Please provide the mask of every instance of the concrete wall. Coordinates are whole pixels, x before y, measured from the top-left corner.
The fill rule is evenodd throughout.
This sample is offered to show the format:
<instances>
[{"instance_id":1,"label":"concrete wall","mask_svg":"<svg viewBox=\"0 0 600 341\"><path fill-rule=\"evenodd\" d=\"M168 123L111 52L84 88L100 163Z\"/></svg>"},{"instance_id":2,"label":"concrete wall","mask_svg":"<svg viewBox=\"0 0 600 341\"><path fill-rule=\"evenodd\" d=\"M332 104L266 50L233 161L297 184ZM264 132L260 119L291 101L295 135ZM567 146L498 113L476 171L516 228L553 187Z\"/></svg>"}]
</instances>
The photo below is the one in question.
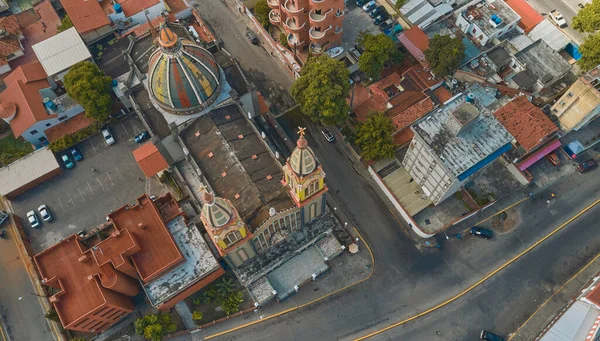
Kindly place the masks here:
<instances>
[{"instance_id":1,"label":"concrete wall","mask_svg":"<svg viewBox=\"0 0 600 341\"><path fill-rule=\"evenodd\" d=\"M58 117L36 122L25 131L21 136L26 140L32 144L37 147L44 145L45 141L38 140L43 137L47 139L45 132L46 130L63 122L65 122L69 119L73 117L83 113L85 111L81 105L77 105L64 112L59 114ZM38 131L34 134L31 134L34 130ZM59 119L64 117L68 118L61 120Z\"/></svg>"},{"instance_id":2,"label":"concrete wall","mask_svg":"<svg viewBox=\"0 0 600 341\"><path fill-rule=\"evenodd\" d=\"M83 34L79 33L82 37L82 38L86 44L89 44L98 40L108 35L113 33L113 29L110 25L106 25L106 26L100 28L92 31L86 32Z\"/></svg>"},{"instance_id":3,"label":"concrete wall","mask_svg":"<svg viewBox=\"0 0 600 341\"><path fill-rule=\"evenodd\" d=\"M21 194L54 177L62 173L63 169L60 167L31 182L22 186L15 190L11 192L6 194L5 197L10 200Z\"/></svg>"},{"instance_id":4,"label":"concrete wall","mask_svg":"<svg viewBox=\"0 0 600 341\"><path fill-rule=\"evenodd\" d=\"M245 252L249 260L257 255L252 245L250 239L239 246L234 249L230 250L225 257L228 263L229 264L236 268L243 264L245 262L240 258L239 252Z\"/></svg>"}]
</instances>

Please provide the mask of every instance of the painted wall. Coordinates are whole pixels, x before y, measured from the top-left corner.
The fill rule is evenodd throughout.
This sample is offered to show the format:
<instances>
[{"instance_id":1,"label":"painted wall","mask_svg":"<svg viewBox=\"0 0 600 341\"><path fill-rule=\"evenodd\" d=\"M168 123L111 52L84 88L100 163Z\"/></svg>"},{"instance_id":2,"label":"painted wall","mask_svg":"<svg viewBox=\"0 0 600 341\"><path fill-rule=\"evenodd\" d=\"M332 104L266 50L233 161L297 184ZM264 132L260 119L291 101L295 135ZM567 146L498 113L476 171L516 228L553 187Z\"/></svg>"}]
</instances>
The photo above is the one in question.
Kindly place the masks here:
<instances>
[{"instance_id":1,"label":"painted wall","mask_svg":"<svg viewBox=\"0 0 600 341\"><path fill-rule=\"evenodd\" d=\"M118 13L112 13L107 16L111 21L116 23L120 21L127 21L131 24L128 26L132 27L136 25L143 24L147 22L146 15L144 10L134 14L129 17L125 17L124 12ZM147 9L148 13L148 19L152 20L160 16L163 11L166 11L165 3L162 1Z\"/></svg>"},{"instance_id":2,"label":"painted wall","mask_svg":"<svg viewBox=\"0 0 600 341\"><path fill-rule=\"evenodd\" d=\"M73 117L83 113L85 111L81 105L77 105L64 112L59 114L57 118L50 118L46 120L39 121L35 123L26 130L21 136L25 139L32 144L37 147L44 145L47 142L38 140L43 137L47 139L45 132L48 129L60 123L64 122ZM66 117L66 119L61 119L62 117ZM32 133L33 131L37 131L36 133Z\"/></svg>"},{"instance_id":3,"label":"painted wall","mask_svg":"<svg viewBox=\"0 0 600 341\"><path fill-rule=\"evenodd\" d=\"M257 255L252 245L250 240L248 240L237 247L228 252L228 253L225 257L227 262L232 266L237 268L244 263L244 262L240 256L239 252L245 252L249 260Z\"/></svg>"}]
</instances>

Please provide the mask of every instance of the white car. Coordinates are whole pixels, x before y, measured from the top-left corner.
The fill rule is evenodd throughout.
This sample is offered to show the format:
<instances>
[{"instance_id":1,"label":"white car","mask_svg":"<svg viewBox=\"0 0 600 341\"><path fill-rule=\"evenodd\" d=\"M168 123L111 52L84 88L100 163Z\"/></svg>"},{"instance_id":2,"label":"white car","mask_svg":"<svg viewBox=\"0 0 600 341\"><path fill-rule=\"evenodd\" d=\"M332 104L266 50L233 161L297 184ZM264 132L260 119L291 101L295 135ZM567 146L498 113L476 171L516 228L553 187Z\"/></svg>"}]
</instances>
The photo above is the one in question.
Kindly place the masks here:
<instances>
[{"instance_id":1,"label":"white car","mask_svg":"<svg viewBox=\"0 0 600 341\"><path fill-rule=\"evenodd\" d=\"M37 229L38 228L42 225L41 224L34 210L27 212L27 218L29 222L32 227Z\"/></svg>"},{"instance_id":2,"label":"white car","mask_svg":"<svg viewBox=\"0 0 600 341\"><path fill-rule=\"evenodd\" d=\"M40 214L40 215L45 222L49 222L53 220L53 216L49 208L45 205L42 205L38 207L38 211Z\"/></svg>"},{"instance_id":3,"label":"white car","mask_svg":"<svg viewBox=\"0 0 600 341\"><path fill-rule=\"evenodd\" d=\"M115 143L116 141L112 135L109 129L110 128L103 128L102 131L101 131L106 144L109 145L111 145Z\"/></svg>"},{"instance_id":4,"label":"white car","mask_svg":"<svg viewBox=\"0 0 600 341\"><path fill-rule=\"evenodd\" d=\"M368 12L376 6L376 1L373 0L365 4L362 8L363 10Z\"/></svg>"}]
</instances>

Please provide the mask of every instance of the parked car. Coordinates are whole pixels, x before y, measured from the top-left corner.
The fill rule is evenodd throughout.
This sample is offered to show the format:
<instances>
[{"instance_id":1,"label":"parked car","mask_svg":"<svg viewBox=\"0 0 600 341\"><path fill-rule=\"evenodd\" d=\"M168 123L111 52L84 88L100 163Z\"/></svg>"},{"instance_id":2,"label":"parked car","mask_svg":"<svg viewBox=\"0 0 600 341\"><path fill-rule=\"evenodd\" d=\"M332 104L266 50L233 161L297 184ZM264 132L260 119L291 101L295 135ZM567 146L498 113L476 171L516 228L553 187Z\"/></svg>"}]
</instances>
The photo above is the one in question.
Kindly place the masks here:
<instances>
[{"instance_id":1,"label":"parked car","mask_svg":"<svg viewBox=\"0 0 600 341\"><path fill-rule=\"evenodd\" d=\"M111 132L108 127L104 127L101 132L105 141L105 142L107 145L111 145L115 143L116 141L112 135Z\"/></svg>"},{"instance_id":2,"label":"parked car","mask_svg":"<svg viewBox=\"0 0 600 341\"><path fill-rule=\"evenodd\" d=\"M380 14L375 18L374 23L375 25L379 25L388 19L389 19L389 14L386 12L384 12Z\"/></svg>"},{"instance_id":3,"label":"parked car","mask_svg":"<svg viewBox=\"0 0 600 341\"><path fill-rule=\"evenodd\" d=\"M83 155L77 147L73 147L70 151L71 156L74 160L79 162L80 161L83 159Z\"/></svg>"},{"instance_id":4,"label":"parked car","mask_svg":"<svg viewBox=\"0 0 600 341\"><path fill-rule=\"evenodd\" d=\"M34 210L27 212L27 218L31 226L32 227L37 229L37 228L41 227L41 224Z\"/></svg>"},{"instance_id":5,"label":"parked car","mask_svg":"<svg viewBox=\"0 0 600 341\"><path fill-rule=\"evenodd\" d=\"M582 173L584 173L588 171L597 167L597 163L594 158L580 163L577 167L578 171Z\"/></svg>"},{"instance_id":6,"label":"parked car","mask_svg":"<svg viewBox=\"0 0 600 341\"><path fill-rule=\"evenodd\" d=\"M560 160L557 155L557 154L553 152L547 155L546 156L546 157L552 164L556 166L560 164Z\"/></svg>"},{"instance_id":7,"label":"parked car","mask_svg":"<svg viewBox=\"0 0 600 341\"><path fill-rule=\"evenodd\" d=\"M549 12L550 19L551 18L555 23L555 24L561 28L563 28L567 27L567 23L562 14L558 11L554 9Z\"/></svg>"},{"instance_id":8,"label":"parked car","mask_svg":"<svg viewBox=\"0 0 600 341\"><path fill-rule=\"evenodd\" d=\"M42 205L38 207L38 211L40 214L40 215L44 221L49 222L53 220L53 216L49 208L45 205Z\"/></svg>"},{"instance_id":9,"label":"parked car","mask_svg":"<svg viewBox=\"0 0 600 341\"><path fill-rule=\"evenodd\" d=\"M63 163L67 169L70 169L74 167L74 164L70 157L69 158L68 154L63 154L61 158L62 158Z\"/></svg>"},{"instance_id":10,"label":"parked car","mask_svg":"<svg viewBox=\"0 0 600 341\"><path fill-rule=\"evenodd\" d=\"M250 43L254 45L257 45L258 43L258 39L254 32L250 30L247 30L246 32L246 36Z\"/></svg>"},{"instance_id":11,"label":"parked car","mask_svg":"<svg viewBox=\"0 0 600 341\"><path fill-rule=\"evenodd\" d=\"M499 336L493 333L486 330L482 330L480 336L481 340L490 341L506 341L505 338Z\"/></svg>"},{"instance_id":12,"label":"parked car","mask_svg":"<svg viewBox=\"0 0 600 341\"><path fill-rule=\"evenodd\" d=\"M344 52L344 48L342 47L334 47L330 49L324 52L328 55L332 58L335 58L339 56Z\"/></svg>"},{"instance_id":13,"label":"parked car","mask_svg":"<svg viewBox=\"0 0 600 341\"><path fill-rule=\"evenodd\" d=\"M139 134L135 136L134 141L137 143L139 143L150 138L150 135L148 131L144 131Z\"/></svg>"},{"instance_id":14,"label":"parked car","mask_svg":"<svg viewBox=\"0 0 600 341\"><path fill-rule=\"evenodd\" d=\"M9 214L3 211L0 211L0 225L1 225L6 221L8 220L9 216Z\"/></svg>"},{"instance_id":15,"label":"parked car","mask_svg":"<svg viewBox=\"0 0 600 341\"><path fill-rule=\"evenodd\" d=\"M380 24L379 25L379 29L382 31L384 31L391 28L394 24L394 20L392 19L387 19L387 20Z\"/></svg>"},{"instance_id":16,"label":"parked car","mask_svg":"<svg viewBox=\"0 0 600 341\"><path fill-rule=\"evenodd\" d=\"M331 143L335 141L335 137L334 136L329 130L325 128L325 129L322 130L322 133L326 140Z\"/></svg>"},{"instance_id":17,"label":"parked car","mask_svg":"<svg viewBox=\"0 0 600 341\"><path fill-rule=\"evenodd\" d=\"M469 230L470 234L474 236L480 237L486 239L491 239L494 235L493 231L482 227L474 226Z\"/></svg>"},{"instance_id":18,"label":"parked car","mask_svg":"<svg viewBox=\"0 0 600 341\"><path fill-rule=\"evenodd\" d=\"M370 16L373 18L377 17L378 15L382 13L386 13L385 8L382 6L377 6L369 11Z\"/></svg>"},{"instance_id":19,"label":"parked car","mask_svg":"<svg viewBox=\"0 0 600 341\"><path fill-rule=\"evenodd\" d=\"M357 6L362 7L366 4L367 0L356 0L356 4Z\"/></svg>"},{"instance_id":20,"label":"parked car","mask_svg":"<svg viewBox=\"0 0 600 341\"><path fill-rule=\"evenodd\" d=\"M362 8L363 10L368 12L376 6L376 2L373 0L365 4Z\"/></svg>"}]
</instances>

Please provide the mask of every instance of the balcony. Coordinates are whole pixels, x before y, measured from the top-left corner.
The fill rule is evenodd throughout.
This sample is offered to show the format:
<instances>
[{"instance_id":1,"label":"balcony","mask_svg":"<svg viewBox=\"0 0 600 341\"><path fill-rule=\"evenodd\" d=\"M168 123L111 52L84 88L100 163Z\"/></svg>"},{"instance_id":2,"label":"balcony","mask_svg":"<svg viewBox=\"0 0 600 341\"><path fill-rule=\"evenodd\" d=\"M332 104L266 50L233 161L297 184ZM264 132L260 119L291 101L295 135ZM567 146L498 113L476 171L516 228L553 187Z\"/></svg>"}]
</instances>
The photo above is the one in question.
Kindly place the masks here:
<instances>
[{"instance_id":1,"label":"balcony","mask_svg":"<svg viewBox=\"0 0 600 341\"><path fill-rule=\"evenodd\" d=\"M293 34L290 33L287 38L288 45L293 48L295 47L293 46L299 47L305 44L305 41L299 42L297 37Z\"/></svg>"},{"instance_id":2,"label":"balcony","mask_svg":"<svg viewBox=\"0 0 600 341\"><path fill-rule=\"evenodd\" d=\"M311 2L316 4L320 4L324 2L324 0L311 0Z\"/></svg>"},{"instance_id":3,"label":"balcony","mask_svg":"<svg viewBox=\"0 0 600 341\"><path fill-rule=\"evenodd\" d=\"M316 43L312 43L309 47L311 53L316 56L319 55L321 55L324 51L323 47L320 44Z\"/></svg>"},{"instance_id":4,"label":"balcony","mask_svg":"<svg viewBox=\"0 0 600 341\"><path fill-rule=\"evenodd\" d=\"M304 8L297 9L293 7L290 0L286 0L286 1L283 7L284 11L291 15L296 15L302 13L304 10Z\"/></svg>"},{"instance_id":5,"label":"balcony","mask_svg":"<svg viewBox=\"0 0 600 341\"><path fill-rule=\"evenodd\" d=\"M343 28L341 27L336 27L335 31L333 32L336 34L341 34L343 32Z\"/></svg>"},{"instance_id":6,"label":"balcony","mask_svg":"<svg viewBox=\"0 0 600 341\"><path fill-rule=\"evenodd\" d=\"M332 27L333 26L329 26L329 27L322 31L318 31L315 27L311 27L311 28L309 31L309 35L312 41L313 40L318 41L322 39L326 36L327 31L329 31Z\"/></svg>"},{"instance_id":7,"label":"balcony","mask_svg":"<svg viewBox=\"0 0 600 341\"><path fill-rule=\"evenodd\" d=\"M300 25L296 24L296 22L295 18L291 17L289 17L285 20L284 25L288 31L293 32L297 32L306 26L306 22L305 22Z\"/></svg>"},{"instance_id":8,"label":"balcony","mask_svg":"<svg viewBox=\"0 0 600 341\"><path fill-rule=\"evenodd\" d=\"M272 9L279 9L280 3L279 5L279 0L267 0L267 2L268 6Z\"/></svg>"},{"instance_id":9,"label":"balcony","mask_svg":"<svg viewBox=\"0 0 600 341\"><path fill-rule=\"evenodd\" d=\"M313 23L319 23L326 19L328 13L332 12L333 9L331 8L322 14L317 14L315 9L311 10L309 13L309 18L312 24Z\"/></svg>"},{"instance_id":10,"label":"balcony","mask_svg":"<svg viewBox=\"0 0 600 341\"><path fill-rule=\"evenodd\" d=\"M343 10L338 9L336 13L335 12L335 17L339 18L344 16L345 14Z\"/></svg>"},{"instance_id":11,"label":"balcony","mask_svg":"<svg viewBox=\"0 0 600 341\"><path fill-rule=\"evenodd\" d=\"M271 24L275 25L279 25L281 22L280 14L279 14L278 10L271 10L269 13L269 20Z\"/></svg>"}]
</instances>

